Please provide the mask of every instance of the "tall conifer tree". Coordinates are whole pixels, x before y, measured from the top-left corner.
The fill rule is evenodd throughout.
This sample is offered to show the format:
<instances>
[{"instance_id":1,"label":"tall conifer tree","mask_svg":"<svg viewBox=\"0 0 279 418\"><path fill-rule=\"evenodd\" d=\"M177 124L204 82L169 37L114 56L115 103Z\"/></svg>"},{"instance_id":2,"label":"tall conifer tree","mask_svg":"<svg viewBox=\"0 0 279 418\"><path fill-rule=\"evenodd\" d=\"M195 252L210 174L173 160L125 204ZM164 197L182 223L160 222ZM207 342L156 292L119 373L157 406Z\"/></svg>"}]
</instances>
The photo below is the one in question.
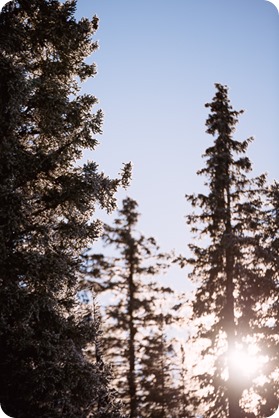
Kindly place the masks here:
<instances>
[{"instance_id":1,"label":"tall conifer tree","mask_svg":"<svg viewBox=\"0 0 279 418\"><path fill-rule=\"evenodd\" d=\"M83 348L95 338L96 330L86 319L75 314L76 288L79 272L79 255L84 248L97 237L100 231L100 223L90 220L97 204L108 211L115 209L114 193L123 180L111 180L98 171L97 165L92 161L80 167L76 164L84 149L94 150L97 144L95 134L101 133L102 115L100 109L92 115L92 107L98 100L90 94L80 95L78 82L96 74L95 64L88 64L83 60L98 48L92 37L98 26L98 18L75 20L76 1L38 0L16 0L6 4L0 15L0 380L0 402L3 409L8 415L18 418L63 418L86 417L95 406L98 398L98 383L103 379L98 368L86 361L83 355ZM123 181L127 180L129 168L124 173Z\"/></svg>"},{"instance_id":2,"label":"tall conifer tree","mask_svg":"<svg viewBox=\"0 0 279 418\"><path fill-rule=\"evenodd\" d=\"M191 416L189 400L189 386L184 381L182 386L181 378L184 373L183 366L180 361L177 351L178 341L174 338L170 339L166 332L167 328L165 323L166 317L162 314L158 321L157 326L148 329L148 333L142 341L142 345L141 366L139 372L139 386L141 395L139 400L141 413L142 417L155 418L178 418L180 417L187 418Z\"/></svg>"},{"instance_id":3,"label":"tall conifer tree","mask_svg":"<svg viewBox=\"0 0 279 418\"><path fill-rule=\"evenodd\" d=\"M194 233L200 238L206 238L207 245L203 247L195 244L190 245L194 257L188 261L193 265L191 276L197 283L196 298L194 304L194 317L201 320L199 336L211 341L203 354L213 359L212 369L199 376L202 387L207 387L208 417L240 418L246 416L240 402L243 390L249 388L252 383L244 380L232 360L238 348L247 346L249 337L256 341L260 331L250 328L260 315L256 312L257 300L267 301L270 295L268 278L263 276L257 256L262 245L263 233L263 203L262 194L265 187L265 175L252 179L248 175L251 170L251 162L245 154L252 137L242 142L232 138L239 117L244 111L235 111L230 104L227 87L216 83L217 92L212 102L206 105L211 112L206 122L207 133L213 136L215 143L205 151L206 166L197 173L207 177L208 194L189 195L188 199L197 210L187 217Z\"/></svg>"},{"instance_id":4,"label":"tall conifer tree","mask_svg":"<svg viewBox=\"0 0 279 418\"><path fill-rule=\"evenodd\" d=\"M163 355L158 351L163 349L160 340L165 337L160 334L159 330L162 319L162 312L159 305L165 294L172 300L173 289L162 286L151 280L152 276L160 275L169 264L171 256L160 252L154 238L145 238L137 229L139 215L136 201L128 197L123 200L123 207L118 211L119 215L115 220L113 226L105 225L103 239L105 244L117 250L116 254L112 256L96 255L88 255L87 271L92 288L95 292L104 291L113 295L114 299L111 303L107 302L105 326L106 332L104 337L107 348L106 352L112 363L116 365L116 378L118 390L127 404L127 412L131 418L139 416L152 416L153 410L142 411L142 397L148 392L148 388L141 386L139 375L142 368L141 358L146 351L145 361L153 361L157 374L161 376L162 372L159 368L159 357ZM170 321L175 314L167 310L165 305L164 320ZM147 397L151 399L156 391L161 391L160 387L153 387ZM170 391L166 382L165 395ZM84 283L85 287L90 286L90 282ZM144 378L148 378L147 372ZM157 405L160 411L161 405ZM149 332L153 332L153 336Z\"/></svg>"}]
</instances>

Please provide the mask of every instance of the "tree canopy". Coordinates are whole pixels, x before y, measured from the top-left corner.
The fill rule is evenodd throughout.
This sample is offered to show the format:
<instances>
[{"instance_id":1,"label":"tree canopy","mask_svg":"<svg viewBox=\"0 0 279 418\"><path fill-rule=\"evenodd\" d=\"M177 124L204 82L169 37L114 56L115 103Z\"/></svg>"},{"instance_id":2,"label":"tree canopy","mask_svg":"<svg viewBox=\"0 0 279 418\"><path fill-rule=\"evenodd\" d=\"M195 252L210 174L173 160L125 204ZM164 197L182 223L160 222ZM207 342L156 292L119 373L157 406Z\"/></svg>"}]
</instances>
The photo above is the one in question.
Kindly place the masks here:
<instances>
[{"instance_id":1,"label":"tree canopy","mask_svg":"<svg viewBox=\"0 0 279 418\"><path fill-rule=\"evenodd\" d=\"M174 382L175 354L170 348L172 344L166 337L166 325L179 322L178 307L183 304L176 298L174 290L169 287L161 285L159 279L161 274L168 269L173 258L172 254L162 253L153 237L146 238L137 228L139 217L136 201L128 197L124 200L112 227L105 224L103 237L104 247L110 246L115 249L115 254L111 255L89 253L85 255L88 279L84 283L84 289L91 289L98 294L106 293L104 329L104 341L107 356L115 366L115 380L116 386L126 408L125 412L131 417L143 416L152 417L164 417L171 416L175 417L179 408L179 399L180 393Z\"/></svg>"},{"instance_id":2,"label":"tree canopy","mask_svg":"<svg viewBox=\"0 0 279 418\"><path fill-rule=\"evenodd\" d=\"M154 237L146 238L137 228L139 217L137 201L127 197L119 210L115 193L119 188L128 186L131 175L131 164L125 164L117 178L111 178L102 172L95 161L81 162L86 150L93 156L98 143L97 136L102 133L103 114L94 95L81 93L81 83L96 75L96 65L89 60L99 46L93 39L98 26L98 17L75 19L76 0L17 0L5 4L0 15L0 404L6 414L15 418L120 418L124 415L130 418L186 418L194 415L198 406L207 418L264 418L276 411L279 396L278 337L279 183L268 184L266 175L252 177L252 163L246 154L253 137L242 141L234 139L235 128L243 111L235 111L230 103L227 86L216 84L216 95L206 106L210 111L205 127L213 142L204 153L205 166L197 173L206 178L204 192L186 196L194 209L186 218L195 239L189 245L193 256L185 261L192 267L189 277L195 284L192 323L198 329L194 339L202 344L197 373L190 388L188 369L196 370L186 355L193 347L186 336L184 342L168 334L171 323L183 327L181 313L189 301L158 281L174 260L173 255L161 252ZM245 375L237 363L246 352L258 366ZM96 207L108 213L118 210L113 224L103 224L96 219ZM96 254L93 243L99 238L112 249L112 255ZM92 290L92 300L80 301L80 292L83 288ZM110 295L109 303L98 308L97 295ZM183 266L186 258L177 257Z\"/></svg>"},{"instance_id":3,"label":"tree canopy","mask_svg":"<svg viewBox=\"0 0 279 418\"><path fill-rule=\"evenodd\" d=\"M36 0L18 0L5 5L0 15L0 224L0 371L1 378L0 399L3 410L9 415L17 418L44 417L87 417L96 404L102 375L98 367L84 359L83 350L96 336L96 327L76 311L76 287L79 275L80 252L100 234L100 223L92 218L96 205L110 212L116 205L115 192L119 186L127 184L130 167L125 168L121 179L111 179L98 170L97 164L91 161L82 166L77 163L84 149L94 150L97 144L95 135L101 133L102 117L101 109L92 114L92 108L98 101L92 94L79 95L79 83L96 74L95 65L86 63L85 59L97 49L97 43L91 40L98 26L98 18L75 20L76 1Z\"/></svg>"},{"instance_id":4,"label":"tree canopy","mask_svg":"<svg viewBox=\"0 0 279 418\"><path fill-rule=\"evenodd\" d=\"M204 156L206 164L197 174L206 176L207 194L188 195L188 199L196 211L187 217L193 233L200 238L206 238L207 245L189 244L194 256L187 261L193 266L191 277L198 284L193 306L194 318L201 319L198 337L207 340L208 344L202 354L211 364L204 373L199 376L201 386L209 389L206 399L208 417L239 417L250 416L246 405L241 400L243 396L253 385L253 381L245 378L241 371L236 367L235 356L241 357L242 352L249 352L249 346L259 350L260 354L267 355L266 347L257 345L262 338L272 339L273 328L262 321L266 307L270 306L271 311L266 316L267 320L273 318L272 307L279 297L275 296L278 289L278 280L273 255L265 259L267 249L274 244L274 231L278 231L278 219L272 217L276 213L266 209L265 196L267 188L265 174L253 179L249 174L252 166L246 154L247 148L252 138L240 142L233 138L234 130L242 111L235 111L230 104L227 87L216 83L217 92L212 102L206 105L211 111L206 122L207 133L213 136L213 145L206 149ZM271 413L274 409L274 403L263 397L262 403L266 403L266 409ZM260 364L256 374L261 375L264 364ZM273 393L277 390L269 385L269 389ZM270 226L275 229L271 234Z\"/></svg>"}]
</instances>

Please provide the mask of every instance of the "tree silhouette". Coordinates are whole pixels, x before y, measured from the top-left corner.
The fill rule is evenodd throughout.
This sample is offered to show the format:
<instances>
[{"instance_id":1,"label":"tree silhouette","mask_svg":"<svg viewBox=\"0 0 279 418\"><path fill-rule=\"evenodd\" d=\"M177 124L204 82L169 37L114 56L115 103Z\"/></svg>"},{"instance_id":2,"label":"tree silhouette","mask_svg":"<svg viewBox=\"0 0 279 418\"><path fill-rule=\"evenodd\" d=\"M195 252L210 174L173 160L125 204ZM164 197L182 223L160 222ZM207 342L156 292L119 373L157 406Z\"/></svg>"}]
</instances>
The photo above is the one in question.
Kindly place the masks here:
<instances>
[{"instance_id":1,"label":"tree silhouette","mask_svg":"<svg viewBox=\"0 0 279 418\"><path fill-rule=\"evenodd\" d=\"M99 109L92 115L92 108L98 101L93 95L79 95L79 82L96 74L95 65L86 63L85 58L97 49L97 44L91 40L98 26L98 18L74 20L76 1L38 0L17 0L4 5L0 17L0 242L0 401L4 411L10 416L18 418L33 418L87 417L98 400L98 381L101 371L84 358L83 349L94 340L96 331L90 322L76 313L76 287L79 275L80 254L92 240L96 239L100 231L100 223L91 219L97 204L109 212L117 205L113 194L122 183L127 183L130 166L126 167L122 179L110 179L99 171L94 161L78 167L77 162L85 148L93 150L98 145L94 135L101 133L102 113Z\"/></svg>"},{"instance_id":2,"label":"tree silhouette","mask_svg":"<svg viewBox=\"0 0 279 418\"><path fill-rule=\"evenodd\" d=\"M84 288L90 288L97 292L104 292L113 296L111 301L106 302L104 326L105 331L104 336L107 356L116 367L115 373L118 391L128 406L127 411L130 417L143 416L154 416L156 408L161 414L166 401L171 397L170 392L175 390L170 388L170 370L162 370L160 362L164 360L169 361L165 355L165 351L168 344L161 328L162 322L167 323L175 321L176 311L169 308L170 303L175 304L173 299L174 293L172 289L160 285L150 278L158 276L167 268L172 259L171 255L160 252L154 238L145 238L137 229L139 215L136 201L128 197L123 200L123 207L119 210L113 226L105 225L103 239L105 245L115 249L115 254L111 256L106 256L102 254L86 254L87 261L88 281L84 283ZM153 371L160 380L152 383L150 379L153 374L148 367L153 362ZM159 308L164 304L164 309Z\"/></svg>"},{"instance_id":3,"label":"tree silhouette","mask_svg":"<svg viewBox=\"0 0 279 418\"><path fill-rule=\"evenodd\" d=\"M243 112L233 110L228 98L228 88L216 83L217 92L212 102L206 105L211 111L206 122L207 133L213 136L215 143L205 151L206 166L197 173L206 176L208 180L205 184L209 194L188 195L188 199L196 211L187 217L193 233L199 238L205 238L207 245L189 244L194 256L187 261L193 266L191 277L197 284L196 298L193 305L194 318L200 319L199 337L208 340L208 345L203 352L203 357L212 362L211 367L207 364L207 371L199 376L201 387L208 387L208 395L204 398L208 406L207 417L244 417L246 413L240 404L243 391L251 386L252 382L244 379L232 361L236 349L248 347L252 337L254 344L263 331L265 335L268 330L252 328L261 315L256 309L259 299L263 303L268 300L271 294L267 289L272 286L272 279L263 274L263 269L257 255L261 250L264 236L264 209L263 198L265 187L265 175L252 179L247 175L251 170L251 162L245 154L252 137L242 142L232 139L239 115Z\"/></svg>"}]
</instances>

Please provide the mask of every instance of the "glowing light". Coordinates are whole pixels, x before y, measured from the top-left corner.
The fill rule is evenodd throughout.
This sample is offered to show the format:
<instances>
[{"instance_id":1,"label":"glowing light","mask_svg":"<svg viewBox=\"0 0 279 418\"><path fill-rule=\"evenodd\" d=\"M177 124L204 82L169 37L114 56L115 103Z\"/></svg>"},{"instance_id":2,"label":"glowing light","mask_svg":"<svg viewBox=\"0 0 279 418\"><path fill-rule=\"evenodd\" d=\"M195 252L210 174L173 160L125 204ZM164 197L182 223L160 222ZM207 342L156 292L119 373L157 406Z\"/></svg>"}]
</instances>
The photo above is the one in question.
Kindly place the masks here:
<instances>
[{"instance_id":1,"label":"glowing light","mask_svg":"<svg viewBox=\"0 0 279 418\"><path fill-rule=\"evenodd\" d=\"M4 413L1 407L1 404L0 407L0 418L12 418L10 417Z\"/></svg>"},{"instance_id":2,"label":"glowing light","mask_svg":"<svg viewBox=\"0 0 279 418\"><path fill-rule=\"evenodd\" d=\"M258 350L256 346L250 346L248 351L244 351L243 349L238 349L234 350L230 357L230 360L233 367L239 371L242 376L251 377L260 373L261 366L268 361L268 357L266 356L256 354Z\"/></svg>"}]
</instances>

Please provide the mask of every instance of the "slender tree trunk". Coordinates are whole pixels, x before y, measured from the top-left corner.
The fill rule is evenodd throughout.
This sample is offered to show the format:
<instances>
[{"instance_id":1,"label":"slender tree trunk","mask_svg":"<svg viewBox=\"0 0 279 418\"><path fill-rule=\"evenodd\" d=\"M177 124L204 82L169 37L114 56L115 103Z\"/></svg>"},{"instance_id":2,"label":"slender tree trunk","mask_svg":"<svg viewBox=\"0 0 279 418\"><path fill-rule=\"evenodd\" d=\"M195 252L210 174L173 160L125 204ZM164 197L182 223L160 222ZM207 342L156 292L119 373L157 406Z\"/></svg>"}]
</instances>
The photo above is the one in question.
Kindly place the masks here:
<instances>
[{"instance_id":1,"label":"slender tree trunk","mask_svg":"<svg viewBox=\"0 0 279 418\"><path fill-rule=\"evenodd\" d=\"M240 394L238 389L237 384L238 377L232 361L232 356L234 352L235 348L235 329L234 306L234 299L233 292L234 288L233 281L233 269L232 271L233 263L233 258L231 254L231 250L228 248L226 256L226 278L227 282L226 287L227 304L226 321L228 345L228 380L228 394L229 414L228 418L241 418L241 410L239 406L239 400Z\"/></svg>"},{"instance_id":2,"label":"slender tree trunk","mask_svg":"<svg viewBox=\"0 0 279 418\"><path fill-rule=\"evenodd\" d=\"M164 342L163 329L162 322L160 328L161 334L161 356L162 362L161 360L162 374L162 388L161 386L162 392L162 408L161 410L162 418L165 418L166 416L166 410L165 391L165 369L166 369L165 365L165 361L164 354L165 356L164 347Z\"/></svg>"},{"instance_id":3,"label":"slender tree trunk","mask_svg":"<svg viewBox=\"0 0 279 418\"><path fill-rule=\"evenodd\" d=\"M183 345L180 346L181 356L181 366L180 370L181 388L181 405L182 415L183 417L187 417L186 409L187 401L186 393L185 380L185 376L186 372L185 367L185 351Z\"/></svg>"},{"instance_id":4,"label":"slender tree trunk","mask_svg":"<svg viewBox=\"0 0 279 418\"><path fill-rule=\"evenodd\" d=\"M128 379L130 402L130 418L135 418L136 416L137 405L136 394L135 368L135 338L136 330L134 324L134 296L135 287L133 279L134 274L133 267L133 261L131 261L130 268L130 272L128 280L129 284L129 300L128 305L129 327L129 348L128 346L129 354L129 370Z\"/></svg>"},{"instance_id":5,"label":"slender tree trunk","mask_svg":"<svg viewBox=\"0 0 279 418\"><path fill-rule=\"evenodd\" d=\"M235 370L235 366L232 361L233 355L236 347L235 343L236 339L235 310L234 289L234 273L234 252L232 235L231 214L231 200L229 187L226 188L227 202L227 211L226 232L227 242L225 242L226 248L225 254L226 260L225 270L226 274L226 330L228 346L227 357L228 355L228 404L229 414L228 418L242 418L242 411L239 405L239 402L241 393L239 389L237 371Z\"/></svg>"}]
</instances>

